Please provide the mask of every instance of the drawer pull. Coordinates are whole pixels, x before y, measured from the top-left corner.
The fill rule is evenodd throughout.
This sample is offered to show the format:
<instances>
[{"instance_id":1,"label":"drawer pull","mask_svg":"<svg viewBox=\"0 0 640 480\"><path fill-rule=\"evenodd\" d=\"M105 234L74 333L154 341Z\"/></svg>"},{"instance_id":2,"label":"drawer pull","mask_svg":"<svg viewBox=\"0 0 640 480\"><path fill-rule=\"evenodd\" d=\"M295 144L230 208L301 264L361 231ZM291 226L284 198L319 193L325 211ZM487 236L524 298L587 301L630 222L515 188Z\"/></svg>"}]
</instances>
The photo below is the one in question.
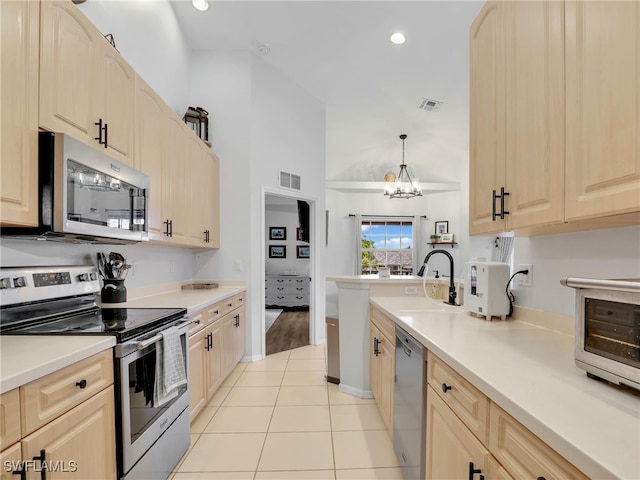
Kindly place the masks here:
<instances>
[{"instance_id":1,"label":"drawer pull","mask_svg":"<svg viewBox=\"0 0 640 480\"><path fill-rule=\"evenodd\" d=\"M445 383L442 384L442 389L443 393L446 393L447 391L452 389L452 386L448 385Z\"/></svg>"},{"instance_id":2,"label":"drawer pull","mask_svg":"<svg viewBox=\"0 0 640 480\"><path fill-rule=\"evenodd\" d=\"M77 381L75 385L81 389L83 389L87 386L87 382L86 379L82 379L82 380L78 382Z\"/></svg>"},{"instance_id":3,"label":"drawer pull","mask_svg":"<svg viewBox=\"0 0 640 480\"><path fill-rule=\"evenodd\" d=\"M473 480L474 475L478 473L481 473L481 469L478 469L474 468L474 464L473 462L469 462L469 480ZM484 475L480 475L480 480L484 480Z\"/></svg>"},{"instance_id":4,"label":"drawer pull","mask_svg":"<svg viewBox=\"0 0 640 480\"><path fill-rule=\"evenodd\" d=\"M540 476L535 480L547 480L544 478L546 477Z\"/></svg>"},{"instance_id":5,"label":"drawer pull","mask_svg":"<svg viewBox=\"0 0 640 480\"><path fill-rule=\"evenodd\" d=\"M41 449L40 452L40 456L35 456L32 458L34 461L39 460L41 463L41 467L40 472L41 480L46 480L46 472L47 468L46 459L46 453L45 449Z\"/></svg>"}]
</instances>

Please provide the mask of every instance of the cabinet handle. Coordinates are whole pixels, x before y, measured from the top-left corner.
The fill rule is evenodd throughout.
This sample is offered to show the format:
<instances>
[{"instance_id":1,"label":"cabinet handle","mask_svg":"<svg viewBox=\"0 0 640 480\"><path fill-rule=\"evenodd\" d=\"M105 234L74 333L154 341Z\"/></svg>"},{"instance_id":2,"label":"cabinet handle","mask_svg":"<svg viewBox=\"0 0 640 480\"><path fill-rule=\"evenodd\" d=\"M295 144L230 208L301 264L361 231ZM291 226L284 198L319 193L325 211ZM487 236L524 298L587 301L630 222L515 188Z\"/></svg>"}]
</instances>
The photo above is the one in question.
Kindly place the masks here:
<instances>
[{"instance_id":1,"label":"cabinet handle","mask_svg":"<svg viewBox=\"0 0 640 480\"><path fill-rule=\"evenodd\" d=\"M107 148L108 146L108 125L106 122L104 125L104 147Z\"/></svg>"},{"instance_id":2,"label":"cabinet handle","mask_svg":"<svg viewBox=\"0 0 640 480\"><path fill-rule=\"evenodd\" d=\"M20 480L27 480L26 465L24 462L20 462L21 468L17 470L12 471L12 475L20 475Z\"/></svg>"},{"instance_id":3,"label":"cabinet handle","mask_svg":"<svg viewBox=\"0 0 640 480\"><path fill-rule=\"evenodd\" d=\"M481 473L481 469L476 469L474 468L474 464L473 462L469 462L469 480L473 480L473 476L477 473ZM482 474L480 477L480 480L484 480L484 476Z\"/></svg>"},{"instance_id":4,"label":"cabinet handle","mask_svg":"<svg viewBox=\"0 0 640 480\"><path fill-rule=\"evenodd\" d=\"M499 198L495 189L492 192L492 221L495 221L498 216L497 212L496 211L496 202L497 198Z\"/></svg>"},{"instance_id":5,"label":"cabinet handle","mask_svg":"<svg viewBox=\"0 0 640 480\"><path fill-rule=\"evenodd\" d=\"M208 333L206 337L206 342L205 349L208 351L210 351L212 347L212 333Z\"/></svg>"},{"instance_id":6,"label":"cabinet handle","mask_svg":"<svg viewBox=\"0 0 640 480\"><path fill-rule=\"evenodd\" d=\"M168 219L162 223L166 226L165 230L164 235L168 237L172 236L171 235L170 230L170 226L171 220Z\"/></svg>"},{"instance_id":7,"label":"cabinet handle","mask_svg":"<svg viewBox=\"0 0 640 480\"><path fill-rule=\"evenodd\" d=\"M87 385L87 383L86 379L82 379L82 380L76 383L75 385L79 387L80 389L84 389Z\"/></svg>"},{"instance_id":8,"label":"cabinet handle","mask_svg":"<svg viewBox=\"0 0 640 480\"><path fill-rule=\"evenodd\" d=\"M446 393L447 391L452 389L452 386L448 385L445 383L442 384L442 389L443 393Z\"/></svg>"},{"instance_id":9,"label":"cabinet handle","mask_svg":"<svg viewBox=\"0 0 640 480\"><path fill-rule=\"evenodd\" d=\"M173 220L169 220L169 237L172 237L173 232L172 221Z\"/></svg>"},{"instance_id":10,"label":"cabinet handle","mask_svg":"<svg viewBox=\"0 0 640 480\"><path fill-rule=\"evenodd\" d=\"M35 456L31 459L35 460L33 461L40 460L41 464L41 468L40 473L41 480L46 480L46 471L47 467L46 462L46 453L45 449L41 449L40 452L40 456Z\"/></svg>"},{"instance_id":11,"label":"cabinet handle","mask_svg":"<svg viewBox=\"0 0 640 480\"><path fill-rule=\"evenodd\" d=\"M239 319L240 317L238 313L234 318L235 318L236 322L234 324L235 327L239 327L240 324Z\"/></svg>"},{"instance_id":12,"label":"cabinet handle","mask_svg":"<svg viewBox=\"0 0 640 480\"><path fill-rule=\"evenodd\" d=\"M373 345L374 351L374 356L379 356L380 351L379 350L379 344L380 342L378 338L376 337L374 337L374 347Z\"/></svg>"},{"instance_id":13,"label":"cabinet handle","mask_svg":"<svg viewBox=\"0 0 640 480\"><path fill-rule=\"evenodd\" d=\"M542 476L538 476L536 480L546 480L546 478Z\"/></svg>"},{"instance_id":14,"label":"cabinet handle","mask_svg":"<svg viewBox=\"0 0 640 480\"><path fill-rule=\"evenodd\" d=\"M501 201L501 211L500 215L501 219L504 219L504 216L510 213L509 211L505 211L505 196L509 196L509 193L505 191L504 187L501 187L501 193L500 197Z\"/></svg>"},{"instance_id":15,"label":"cabinet handle","mask_svg":"<svg viewBox=\"0 0 640 480\"><path fill-rule=\"evenodd\" d=\"M102 119L100 118L94 125L98 127L98 137L93 138L99 142L99 144L103 144L102 134L104 130L103 123Z\"/></svg>"}]
</instances>

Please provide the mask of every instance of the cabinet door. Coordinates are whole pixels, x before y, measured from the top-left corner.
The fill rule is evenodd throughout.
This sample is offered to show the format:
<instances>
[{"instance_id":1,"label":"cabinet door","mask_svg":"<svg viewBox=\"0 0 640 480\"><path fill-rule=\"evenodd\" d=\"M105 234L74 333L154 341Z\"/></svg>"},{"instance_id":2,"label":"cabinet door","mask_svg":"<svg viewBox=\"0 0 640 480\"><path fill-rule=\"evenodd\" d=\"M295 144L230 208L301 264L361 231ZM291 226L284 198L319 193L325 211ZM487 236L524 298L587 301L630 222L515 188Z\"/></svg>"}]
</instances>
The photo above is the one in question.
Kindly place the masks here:
<instances>
[{"instance_id":1,"label":"cabinet door","mask_svg":"<svg viewBox=\"0 0 640 480\"><path fill-rule=\"evenodd\" d=\"M500 187L505 185L505 139L504 54L503 2L490 2L486 3L470 28L470 139L469 230L470 234L490 233L504 230L505 224L503 220L493 221L493 190L500 191ZM498 200L497 211L500 206Z\"/></svg>"},{"instance_id":2,"label":"cabinet door","mask_svg":"<svg viewBox=\"0 0 640 480\"><path fill-rule=\"evenodd\" d=\"M96 41L96 54L98 65L98 74L94 96L97 102L96 113L108 126L107 135L107 142L109 154L121 161L133 166L133 140L134 92L135 74L133 69L129 66L115 49L105 38L100 41Z\"/></svg>"},{"instance_id":3,"label":"cabinet door","mask_svg":"<svg viewBox=\"0 0 640 480\"><path fill-rule=\"evenodd\" d=\"M378 405L383 419L389 432L393 432L393 419L395 376L395 344L387 337L382 335L380 346L380 353L378 357L379 404Z\"/></svg>"},{"instance_id":4,"label":"cabinet door","mask_svg":"<svg viewBox=\"0 0 640 480\"><path fill-rule=\"evenodd\" d=\"M223 380L223 326L221 321L217 321L207 328L208 335L210 335L210 348L207 354L207 388L206 395L207 399L211 398Z\"/></svg>"},{"instance_id":5,"label":"cabinet door","mask_svg":"<svg viewBox=\"0 0 640 480\"><path fill-rule=\"evenodd\" d=\"M208 231L208 242L204 245L209 248L220 248L219 240L220 236L219 227L219 158L208 149L205 149L203 156L203 171L202 175L203 183L204 202L203 209L203 228Z\"/></svg>"},{"instance_id":6,"label":"cabinet door","mask_svg":"<svg viewBox=\"0 0 640 480\"><path fill-rule=\"evenodd\" d=\"M20 471L20 468L22 459L21 452L21 445L19 442L8 448L0 453L0 480L15 480L21 478L12 472Z\"/></svg>"},{"instance_id":7,"label":"cabinet door","mask_svg":"<svg viewBox=\"0 0 640 480\"><path fill-rule=\"evenodd\" d=\"M234 365L238 363L243 357L245 353L246 349L246 311L245 307L241 307L234 311L232 315L236 318L235 335L234 358L235 358Z\"/></svg>"},{"instance_id":8,"label":"cabinet door","mask_svg":"<svg viewBox=\"0 0 640 480\"><path fill-rule=\"evenodd\" d=\"M559 1L537 2L503 2L506 37L505 45L506 73L506 187L509 194L505 201L505 210L509 211L506 228L511 229L563 222L565 148L564 141L564 23L563 19L564 3Z\"/></svg>"},{"instance_id":9,"label":"cabinet door","mask_svg":"<svg viewBox=\"0 0 640 480\"><path fill-rule=\"evenodd\" d=\"M65 467L69 470L73 470L70 462L75 461L75 471L57 472L55 478L99 480L116 478L115 431L114 396L112 385L60 417L54 420L22 440L23 458L28 459L40 456L41 450L45 449L45 458L48 464L61 469Z\"/></svg>"},{"instance_id":10,"label":"cabinet door","mask_svg":"<svg viewBox=\"0 0 640 480\"><path fill-rule=\"evenodd\" d=\"M640 211L640 2L602 1L585 2L567 1L565 17L566 25L566 93L567 141L566 168L566 220L572 220Z\"/></svg>"},{"instance_id":11,"label":"cabinet door","mask_svg":"<svg viewBox=\"0 0 640 480\"><path fill-rule=\"evenodd\" d=\"M11 1L1 1L0 6L0 29L2 33L2 41L0 45L0 54L2 61L0 72L0 220L1 225L33 226L38 224L37 162L38 118L39 2Z\"/></svg>"},{"instance_id":12,"label":"cabinet door","mask_svg":"<svg viewBox=\"0 0 640 480\"><path fill-rule=\"evenodd\" d=\"M189 241L190 245L200 247L205 247L205 228L207 214L206 181L205 177L207 173L204 161L203 143L199 138L190 133L186 139L187 147L186 166L188 178L187 185L189 207L187 211L189 218Z\"/></svg>"},{"instance_id":13,"label":"cabinet door","mask_svg":"<svg viewBox=\"0 0 640 480\"><path fill-rule=\"evenodd\" d=\"M231 371L236 364L235 358L236 332L234 313L229 313L224 316L222 320L223 324L223 370L225 378Z\"/></svg>"},{"instance_id":14,"label":"cabinet door","mask_svg":"<svg viewBox=\"0 0 640 480\"><path fill-rule=\"evenodd\" d=\"M377 405L379 402L380 392L379 373L379 364L377 351L379 352L378 346L378 341L381 337L380 331L374 323L370 322L369 324L370 328L369 340L369 386Z\"/></svg>"},{"instance_id":15,"label":"cabinet door","mask_svg":"<svg viewBox=\"0 0 640 480\"><path fill-rule=\"evenodd\" d=\"M168 242L185 245L189 243L187 237L189 218L189 208L186 184L188 179L187 158L187 145L186 141L188 130L183 121L173 112L169 112L169 117L167 123L167 142L165 161L166 166L163 185L163 222L169 219L172 223L172 235L166 238Z\"/></svg>"},{"instance_id":16,"label":"cabinet door","mask_svg":"<svg viewBox=\"0 0 640 480\"><path fill-rule=\"evenodd\" d=\"M200 412L206 403L205 364L207 357L206 344L207 346L207 331L205 328L189 338L189 365L190 413L190 421L193 421Z\"/></svg>"},{"instance_id":17,"label":"cabinet door","mask_svg":"<svg viewBox=\"0 0 640 480\"><path fill-rule=\"evenodd\" d=\"M437 395L430 385L427 390L427 422L426 459L427 471L426 476L427 480L450 479L471 479L470 468L480 470L472 477L477 479L481 475L487 476L490 456L488 451L473 435Z\"/></svg>"},{"instance_id":18,"label":"cabinet door","mask_svg":"<svg viewBox=\"0 0 640 480\"><path fill-rule=\"evenodd\" d=\"M93 124L99 120L94 114L96 66L96 42L102 40L96 36L94 28L72 2L41 2L40 76L40 125L52 131L66 133L93 145L98 143L93 139L98 135L98 127Z\"/></svg>"},{"instance_id":19,"label":"cabinet door","mask_svg":"<svg viewBox=\"0 0 640 480\"><path fill-rule=\"evenodd\" d=\"M150 193L148 198L149 206L148 218L150 239L155 240L165 240L162 211L162 201L164 193L163 186L165 151L165 132L167 113L165 103L142 78L136 76L135 105L135 167L150 176Z\"/></svg>"}]
</instances>

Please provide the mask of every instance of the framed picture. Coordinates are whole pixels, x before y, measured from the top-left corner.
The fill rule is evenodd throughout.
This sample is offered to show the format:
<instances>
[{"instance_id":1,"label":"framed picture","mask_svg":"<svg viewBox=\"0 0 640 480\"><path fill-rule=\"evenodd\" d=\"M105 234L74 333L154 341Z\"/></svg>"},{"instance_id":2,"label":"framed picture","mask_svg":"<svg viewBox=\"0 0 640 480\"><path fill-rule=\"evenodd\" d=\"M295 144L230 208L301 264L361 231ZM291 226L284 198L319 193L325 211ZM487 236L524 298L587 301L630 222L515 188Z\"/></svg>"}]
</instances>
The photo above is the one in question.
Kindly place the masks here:
<instances>
[{"instance_id":1,"label":"framed picture","mask_svg":"<svg viewBox=\"0 0 640 480\"><path fill-rule=\"evenodd\" d=\"M444 233L440 235L440 243L453 243L453 233Z\"/></svg>"},{"instance_id":2,"label":"framed picture","mask_svg":"<svg viewBox=\"0 0 640 480\"><path fill-rule=\"evenodd\" d=\"M297 246L297 258L309 258L310 254L310 247L308 246Z\"/></svg>"},{"instance_id":3,"label":"framed picture","mask_svg":"<svg viewBox=\"0 0 640 480\"><path fill-rule=\"evenodd\" d=\"M436 235L440 235L444 234L448 232L448 221L436 221L435 224L435 233Z\"/></svg>"},{"instance_id":4,"label":"framed picture","mask_svg":"<svg viewBox=\"0 0 640 480\"><path fill-rule=\"evenodd\" d=\"M302 229L298 227L297 229L296 227L296 240L298 241L302 241Z\"/></svg>"},{"instance_id":5,"label":"framed picture","mask_svg":"<svg viewBox=\"0 0 640 480\"><path fill-rule=\"evenodd\" d=\"M270 227L269 230L269 239L272 240L286 240L286 227Z\"/></svg>"},{"instance_id":6,"label":"framed picture","mask_svg":"<svg viewBox=\"0 0 640 480\"><path fill-rule=\"evenodd\" d=\"M269 248L269 258L286 258L286 246L282 245L270 245Z\"/></svg>"}]
</instances>

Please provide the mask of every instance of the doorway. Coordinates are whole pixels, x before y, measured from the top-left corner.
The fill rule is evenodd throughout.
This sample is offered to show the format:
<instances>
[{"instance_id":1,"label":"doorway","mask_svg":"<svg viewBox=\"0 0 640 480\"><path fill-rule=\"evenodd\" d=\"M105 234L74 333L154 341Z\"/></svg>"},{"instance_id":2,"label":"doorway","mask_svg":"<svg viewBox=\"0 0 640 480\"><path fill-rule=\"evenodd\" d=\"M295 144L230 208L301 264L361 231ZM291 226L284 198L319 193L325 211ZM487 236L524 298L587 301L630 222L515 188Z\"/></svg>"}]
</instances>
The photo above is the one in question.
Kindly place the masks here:
<instances>
[{"instance_id":1,"label":"doorway","mask_svg":"<svg viewBox=\"0 0 640 480\"><path fill-rule=\"evenodd\" d=\"M310 242L311 238L311 206L309 202L299 198L266 193L264 198L266 251L264 266L265 283L264 312L264 353L268 355L308 345L310 344L311 320L311 273L312 267Z\"/></svg>"}]
</instances>

